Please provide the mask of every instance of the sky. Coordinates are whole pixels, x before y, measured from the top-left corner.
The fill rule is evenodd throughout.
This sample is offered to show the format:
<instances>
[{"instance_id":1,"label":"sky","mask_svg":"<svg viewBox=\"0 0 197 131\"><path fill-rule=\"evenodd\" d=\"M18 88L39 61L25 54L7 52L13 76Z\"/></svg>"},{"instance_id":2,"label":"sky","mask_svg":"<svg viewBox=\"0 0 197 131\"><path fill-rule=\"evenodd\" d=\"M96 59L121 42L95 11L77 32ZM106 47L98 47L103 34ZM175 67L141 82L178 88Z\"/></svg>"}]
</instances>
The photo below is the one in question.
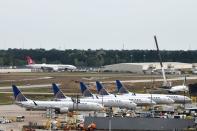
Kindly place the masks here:
<instances>
[{"instance_id":1,"label":"sky","mask_svg":"<svg viewBox=\"0 0 197 131\"><path fill-rule=\"evenodd\" d=\"M161 50L197 50L197 0L0 0L0 49L17 48L33 49L38 48L52 49L52 48L64 50L65 49L112 49L156 49L153 36L156 35Z\"/></svg>"}]
</instances>

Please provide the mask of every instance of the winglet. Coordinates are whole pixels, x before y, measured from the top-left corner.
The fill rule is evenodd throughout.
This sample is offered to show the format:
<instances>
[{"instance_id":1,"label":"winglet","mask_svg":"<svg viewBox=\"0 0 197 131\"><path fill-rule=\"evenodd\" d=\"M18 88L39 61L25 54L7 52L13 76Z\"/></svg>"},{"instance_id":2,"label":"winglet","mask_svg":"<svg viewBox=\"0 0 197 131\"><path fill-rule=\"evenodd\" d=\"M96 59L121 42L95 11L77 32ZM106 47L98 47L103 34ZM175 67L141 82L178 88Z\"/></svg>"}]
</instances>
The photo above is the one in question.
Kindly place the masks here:
<instances>
[{"instance_id":1,"label":"winglet","mask_svg":"<svg viewBox=\"0 0 197 131\"><path fill-rule=\"evenodd\" d=\"M100 95L109 95L109 94L103 86L99 81L96 81L96 86L97 90Z\"/></svg>"},{"instance_id":2,"label":"winglet","mask_svg":"<svg viewBox=\"0 0 197 131\"><path fill-rule=\"evenodd\" d=\"M118 90L118 94L119 93L125 94L130 92L124 87L120 81L121 80L116 80L116 85Z\"/></svg>"},{"instance_id":3,"label":"winglet","mask_svg":"<svg viewBox=\"0 0 197 131\"><path fill-rule=\"evenodd\" d=\"M20 102L23 101L27 101L27 99L16 86L17 85L12 85L13 91L14 96L15 100Z\"/></svg>"},{"instance_id":4,"label":"winglet","mask_svg":"<svg viewBox=\"0 0 197 131\"><path fill-rule=\"evenodd\" d=\"M60 89L55 83L52 83L52 87L54 95L55 98L60 99L65 99L66 97Z\"/></svg>"},{"instance_id":5,"label":"winglet","mask_svg":"<svg viewBox=\"0 0 197 131\"><path fill-rule=\"evenodd\" d=\"M80 87L82 95L86 97L92 97L93 95L86 86L83 82L80 82Z\"/></svg>"}]
</instances>

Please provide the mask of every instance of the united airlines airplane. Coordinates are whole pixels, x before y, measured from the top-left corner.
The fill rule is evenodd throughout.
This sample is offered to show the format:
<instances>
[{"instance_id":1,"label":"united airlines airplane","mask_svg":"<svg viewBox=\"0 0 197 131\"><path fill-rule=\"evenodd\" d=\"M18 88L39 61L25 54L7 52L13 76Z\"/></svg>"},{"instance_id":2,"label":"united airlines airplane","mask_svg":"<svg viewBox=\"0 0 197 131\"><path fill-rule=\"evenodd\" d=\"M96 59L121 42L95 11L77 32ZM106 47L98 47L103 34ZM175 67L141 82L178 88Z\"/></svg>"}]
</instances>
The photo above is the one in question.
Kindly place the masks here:
<instances>
[{"instance_id":1,"label":"united airlines airplane","mask_svg":"<svg viewBox=\"0 0 197 131\"><path fill-rule=\"evenodd\" d=\"M136 104L131 101L127 100L114 99L110 98L102 98L104 99L100 98L99 98L95 96L94 98L92 94L87 95L91 97L89 97L81 98L80 101L83 102L90 102L97 103L101 104L106 107L118 107L130 109L134 109L136 108ZM55 99L63 101L68 101L73 100L69 97L66 97L57 85L53 83L52 86L53 86L53 90ZM84 90L84 92L88 93L87 92L87 91Z\"/></svg>"},{"instance_id":2,"label":"united airlines airplane","mask_svg":"<svg viewBox=\"0 0 197 131\"><path fill-rule=\"evenodd\" d=\"M143 106L156 104L157 103L152 100L151 102L151 99L144 98L136 96L132 96L132 95L126 97L122 95L115 95L108 93L101 83L98 81L96 81L96 87L99 95L101 96L112 98L116 97L120 99L124 99L122 100L128 99L132 101L138 105L139 106Z\"/></svg>"},{"instance_id":3,"label":"united airlines airplane","mask_svg":"<svg viewBox=\"0 0 197 131\"><path fill-rule=\"evenodd\" d=\"M116 85L119 93L126 95L133 95L145 97L149 98L153 97L152 98L156 103L161 104L165 104L180 103L190 103L191 101L191 99L189 97L180 95L176 95L162 94L147 94L133 93L129 92L122 84L119 80L116 80Z\"/></svg>"},{"instance_id":4,"label":"united airlines airplane","mask_svg":"<svg viewBox=\"0 0 197 131\"><path fill-rule=\"evenodd\" d=\"M89 102L78 102L76 103L72 101L40 101L36 101L26 98L21 92L15 85L12 86L13 90L14 98L17 105L24 107L27 109L34 109L43 110L50 109L48 108L54 109L59 113L65 113L69 111L75 111L73 110L84 111L96 111L103 110L103 106L101 104Z\"/></svg>"}]
</instances>

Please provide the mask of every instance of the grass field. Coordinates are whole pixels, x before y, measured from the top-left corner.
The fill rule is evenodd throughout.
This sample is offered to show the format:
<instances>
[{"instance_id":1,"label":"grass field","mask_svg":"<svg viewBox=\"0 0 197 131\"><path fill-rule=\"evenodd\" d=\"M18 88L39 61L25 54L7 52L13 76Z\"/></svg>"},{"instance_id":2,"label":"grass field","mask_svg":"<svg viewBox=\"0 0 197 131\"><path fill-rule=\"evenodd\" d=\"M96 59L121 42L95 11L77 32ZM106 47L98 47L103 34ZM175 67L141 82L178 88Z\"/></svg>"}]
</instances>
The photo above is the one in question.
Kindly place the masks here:
<instances>
[{"instance_id":1,"label":"grass field","mask_svg":"<svg viewBox=\"0 0 197 131\"><path fill-rule=\"evenodd\" d=\"M3 89L2 91L1 87L10 86L10 88L12 84L14 84L20 87L20 85L25 85L46 84L57 83L61 84L61 89L62 89L64 93L80 93L79 85L79 81L82 81L89 85L90 89L93 93L97 93L96 92L95 84L89 82L94 82L97 80L102 82L105 81L115 81L116 79L123 80L143 80L147 79L151 80L161 78L161 75L141 75L126 73L93 73L81 72L83 73L77 72L56 72L48 73L42 72L44 73L16 73L0 74L0 92L3 91L13 91L10 89ZM147 89L151 89L157 87L161 85L161 82L152 82L148 83L127 83L123 84L127 87L127 89L133 92L147 92ZM21 89L21 91L28 92L51 93L51 87L45 88L39 87L41 88L35 88ZM12 94L4 94L0 93L0 104L6 104L12 103ZM109 83L103 84L105 87L109 92L114 92L116 91L115 86L115 82L113 83ZM52 96L48 95L28 95L28 97L35 99L51 99ZM176 81L172 83L175 84L182 84L183 81ZM195 80L188 80L187 83L194 83L197 81ZM177 77L175 76L168 76L168 78L173 77ZM49 78L45 79L47 78L45 77L51 77Z\"/></svg>"},{"instance_id":2,"label":"grass field","mask_svg":"<svg viewBox=\"0 0 197 131\"><path fill-rule=\"evenodd\" d=\"M11 104L13 103L12 97L13 98L12 94L4 94L0 93L0 105Z\"/></svg>"}]
</instances>

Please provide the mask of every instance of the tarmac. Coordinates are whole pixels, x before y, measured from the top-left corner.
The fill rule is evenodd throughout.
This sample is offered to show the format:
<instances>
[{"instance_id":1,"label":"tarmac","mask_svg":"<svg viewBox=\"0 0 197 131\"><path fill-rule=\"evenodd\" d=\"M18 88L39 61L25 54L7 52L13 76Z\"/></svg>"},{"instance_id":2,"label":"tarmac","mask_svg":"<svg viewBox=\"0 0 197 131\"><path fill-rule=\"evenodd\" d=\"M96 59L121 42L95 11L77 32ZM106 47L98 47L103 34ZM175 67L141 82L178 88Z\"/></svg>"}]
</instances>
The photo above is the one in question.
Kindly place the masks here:
<instances>
[{"instance_id":1,"label":"tarmac","mask_svg":"<svg viewBox=\"0 0 197 131\"><path fill-rule=\"evenodd\" d=\"M45 116L45 111L26 111L25 108L20 107L16 105L12 104L13 105L0 105L0 117L5 117L5 119L12 120L14 121L10 123L0 124L0 130L9 131L13 130L14 131L21 131L23 126L24 125L28 125L29 123L30 122L38 124L42 124L43 126L43 123L46 123L47 119ZM25 118L24 122L15 122L17 116L25 116Z\"/></svg>"},{"instance_id":2,"label":"tarmac","mask_svg":"<svg viewBox=\"0 0 197 131\"><path fill-rule=\"evenodd\" d=\"M121 80L122 83L146 83L153 82L153 79L145 79L141 80ZM183 77L178 77L174 78L168 78L168 81L184 81L185 78ZM187 77L187 80L197 80L197 76L189 76L191 77ZM162 82L163 81L163 77L162 79L154 79L154 82ZM114 83L114 81L102 81L102 83ZM89 82L92 83L96 83L94 82Z\"/></svg>"}]
</instances>

